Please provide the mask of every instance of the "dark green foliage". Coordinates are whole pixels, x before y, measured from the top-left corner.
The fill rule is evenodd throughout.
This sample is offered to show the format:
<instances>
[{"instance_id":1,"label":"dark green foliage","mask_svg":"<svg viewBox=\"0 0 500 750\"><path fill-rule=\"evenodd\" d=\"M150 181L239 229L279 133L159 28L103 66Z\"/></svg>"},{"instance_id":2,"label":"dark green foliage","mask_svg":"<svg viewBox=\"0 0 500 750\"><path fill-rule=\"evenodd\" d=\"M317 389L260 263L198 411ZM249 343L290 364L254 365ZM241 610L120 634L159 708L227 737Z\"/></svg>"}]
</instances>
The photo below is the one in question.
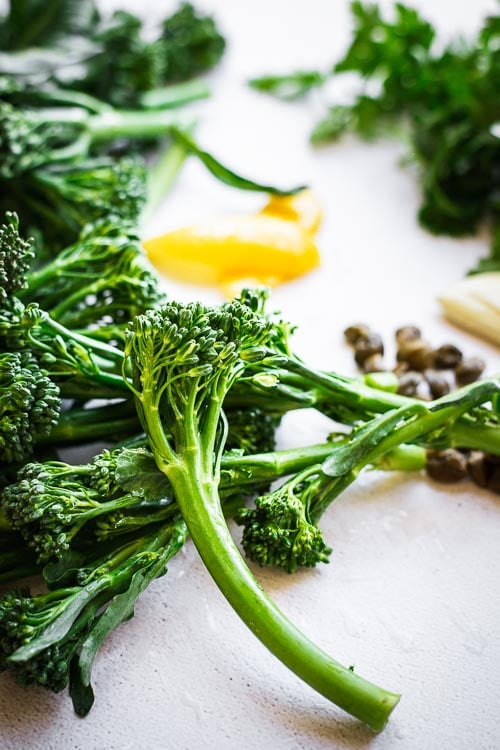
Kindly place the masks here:
<instances>
[{"instance_id":1,"label":"dark green foliage","mask_svg":"<svg viewBox=\"0 0 500 750\"><path fill-rule=\"evenodd\" d=\"M141 93L161 86L164 82L164 51L158 41L147 42L144 37L141 18L121 10L115 12L110 20L101 22L94 35L94 41L100 51L88 60L85 76L81 83L82 90L118 107L134 107L139 103Z\"/></svg>"},{"instance_id":2,"label":"dark green foliage","mask_svg":"<svg viewBox=\"0 0 500 750\"><path fill-rule=\"evenodd\" d=\"M486 19L476 38L468 41L457 40L445 46L439 43L434 27L416 10L401 3L395 3L392 20L387 18L376 5L355 0L351 5L354 25L351 42L344 56L333 66L330 75L357 74L362 84L360 93L348 104L334 104L312 132L311 141L316 144L336 140L346 132L354 132L365 138L373 138L396 131L409 133L411 159L419 166L423 196L419 214L420 224L436 234L461 235L475 232L483 220L497 221L500 213L498 197L500 182L500 139L494 129L500 118L498 98L498 82L500 74L500 17L496 14ZM279 96L281 79L286 86L285 76L261 85L264 89ZM497 267L494 247L492 257L481 262L475 272ZM317 81L326 81L328 77L317 73Z\"/></svg>"},{"instance_id":3,"label":"dark green foliage","mask_svg":"<svg viewBox=\"0 0 500 750\"><path fill-rule=\"evenodd\" d=\"M151 33L145 34L142 19L130 12L118 10L110 18L100 15L93 0L10 0L8 12L0 26L0 49L9 52L16 51L16 55L5 56L0 65L0 73L14 76L44 89L53 85L86 93L121 107L134 107L139 104L143 93L163 87L167 84L185 80L209 70L218 63L225 49L225 42L212 17L199 14L190 3L183 3L172 16L164 18Z\"/></svg>"},{"instance_id":4,"label":"dark green foliage","mask_svg":"<svg viewBox=\"0 0 500 750\"><path fill-rule=\"evenodd\" d=\"M43 47L50 46L66 37L82 33L85 34L96 20L97 14L95 3L91 0L9 0L8 11L5 17L1 19L0 28L0 50L21 50L31 47Z\"/></svg>"},{"instance_id":5,"label":"dark green foliage","mask_svg":"<svg viewBox=\"0 0 500 750\"><path fill-rule=\"evenodd\" d=\"M22 352L0 353L0 461L7 463L21 461L30 455L37 440L48 434L57 422L60 410L59 389L30 354Z\"/></svg>"},{"instance_id":6,"label":"dark green foliage","mask_svg":"<svg viewBox=\"0 0 500 750\"><path fill-rule=\"evenodd\" d=\"M199 15L190 3L182 3L178 10L169 18L164 21L160 38L163 48L164 62L164 81L171 82L185 80L208 70L215 66L221 58L225 48L225 41L219 32L212 17Z\"/></svg>"},{"instance_id":7,"label":"dark green foliage","mask_svg":"<svg viewBox=\"0 0 500 750\"><path fill-rule=\"evenodd\" d=\"M280 99L287 101L291 101L302 98L313 89L322 85L328 76L317 71L314 70L310 71L298 71L294 73L278 76L268 75L249 80L249 85L253 88L261 92L271 94Z\"/></svg>"}]
</instances>

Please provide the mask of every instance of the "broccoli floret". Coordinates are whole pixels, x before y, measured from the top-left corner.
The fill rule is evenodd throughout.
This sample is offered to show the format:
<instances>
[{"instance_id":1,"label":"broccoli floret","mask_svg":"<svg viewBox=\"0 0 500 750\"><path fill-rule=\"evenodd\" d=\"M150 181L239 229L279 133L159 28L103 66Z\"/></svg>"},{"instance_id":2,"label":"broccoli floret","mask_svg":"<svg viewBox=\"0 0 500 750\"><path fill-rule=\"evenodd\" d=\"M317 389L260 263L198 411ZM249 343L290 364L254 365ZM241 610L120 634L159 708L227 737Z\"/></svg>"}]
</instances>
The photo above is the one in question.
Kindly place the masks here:
<instances>
[{"instance_id":1,"label":"broccoli floret","mask_svg":"<svg viewBox=\"0 0 500 750\"><path fill-rule=\"evenodd\" d=\"M0 101L0 177L7 180L34 169L47 161L47 151L51 146L53 132L52 128L44 128L42 124L29 118L25 112L18 110L8 103Z\"/></svg>"},{"instance_id":2,"label":"broccoli floret","mask_svg":"<svg viewBox=\"0 0 500 750\"><path fill-rule=\"evenodd\" d=\"M19 222L16 214L10 211L5 214L4 223L0 225L0 303L26 287L27 283L26 277L35 254L33 250L31 241L21 238L19 231Z\"/></svg>"},{"instance_id":3,"label":"broccoli floret","mask_svg":"<svg viewBox=\"0 0 500 750\"><path fill-rule=\"evenodd\" d=\"M7 593L0 601L0 671L8 670L21 685L28 686L37 684L58 693L67 685L69 676L69 665L81 638L68 636L59 643L49 646L33 656L27 661L11 662L10 658L17 650L33 641L61 616L71 600L69 590L32 597L28 588Z\"/></svg>"},{"instance_id":4,"label":"broccoli floret","mask_svg":"<svg viewBox=\"0 0 500 750\"><path fill-rule=\"evenodd\" d=\"M29 353L23 352L13 352L9 353L0 353L0 459L7 464L23 460L31 454L34 446L38 440L47 435L58 421L60 406L59 390L57 386Z\"/></svg>"},{"instance_id":5,"label":"broccoli floret","mask_svg":"<svg viewBox=\"0 0 500 750\"><path fill-rule=\"evenodd\" d=\"M147 179L145 166L141 159L125 157L118 159L99 157L76 163L48 165L29 173L18 180L0 182L4 196L0 204L6 208L13 207L22 218L24 226L30 228L30 232L43 228L43 249L51 253L77 241L80 233L85 227L94 225L104 216L112 215L112 220L136 225L146 201Z\"/></svg>"},{"instance_id":6,"label":"broccoli floret","mask_svg":"<svg viewBox=\"0 0 500 750\"><path fill-rule=\"evenodd\" d=\"M167 563L185 543L187 532L183 520L175 519L160 529L156 528L143 536L93 559L70 571L76 585L54 588L46 593L32 596L28 588L11 592L0 599L0 670L8 670L18 682L24 685L37 684L57 692L64 688L70 680L70 690L76 712L84 716L91 708L94 697L90 683L92 666L99 648L107 635L122 622L133 616L135 600L152 580L165 573Z\"/></svg>"},{"instance_id":7,"label":"broccoli floret","mask_svg":"<svg viewBox=\"0 0 500 750\"><path fill-rule=\"evenodd\" d=\"M271 493L258 497L255 502L255 507L242 509L237 515L237 522L244 527L242 542L246 555L252 560L263 566L275 565L282 567L292 574L298 567L313 567L319 562L328 562L331 549L326 545L314 519L314 505L317 495L322 489L321 467L317 466L298 474Z\"/></svg>"},{"instance_id":8,"label":"broccoli floret","mask_svg":"<svg viewBox=\"0 0 500 750\"><path fill-rule=\"evenodd\" d=\"M226 450L239 450L246 454L264 453L273 451L276 446L276 439L275 434L281 418L268 414L259 408L250 408L245 410L235 409L227 410L226 415L228 422L228 433L226 443Z\"/></svg>"},{"instance_id":9,"label":"broccoli floret","mask_svg":"<svg viewBox=\"0 0 500 750\"><path fill-rule=\"evenodd\" d=\"M7 486L2 493L2 506L14 529L19 531L36 554L40 563L58 559L65 553L88 522L101 516L136 507L141 500L136 495L122 492L111 474L115 460L109 452L92 464L79 467L60 462L28 463L20 471L16 482ZM106 475L105 463L108 470Z\"/></svg>"},{"instance_id":10,"label":"broccoli floret","mask_svg":"<svg viewBox=\"0 0 500 750\"><path fill-rule=\"evenodd\" d=\"M122 374L123 354L121 350L92 337L91 331L84 335L63 326L53 319L34 302L24 306L20 300L13 298L0 308L0 346L5 349L31 352L43 365L44 369L51 379L60 387L62 396L91 398L106 397L122 397L129 392Z\"/></svg>"}]
</instances>

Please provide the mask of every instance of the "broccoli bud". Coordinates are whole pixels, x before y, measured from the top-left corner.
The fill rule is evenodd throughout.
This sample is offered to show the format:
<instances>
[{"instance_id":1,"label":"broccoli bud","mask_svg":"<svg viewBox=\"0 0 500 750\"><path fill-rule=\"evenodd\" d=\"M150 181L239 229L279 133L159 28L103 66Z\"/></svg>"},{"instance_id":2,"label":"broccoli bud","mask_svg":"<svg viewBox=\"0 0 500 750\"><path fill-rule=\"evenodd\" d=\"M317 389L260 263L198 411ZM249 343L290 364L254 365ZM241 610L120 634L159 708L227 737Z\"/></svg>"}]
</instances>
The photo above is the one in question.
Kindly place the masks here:
<instances>
[{"instance_id":1,"label":"broccoli bud","mask_svg":"<svg viewBox=\"0 0 500 750\"><path fill-rule=\"evenodd\" d=\"M331 549L325 543L320 531L313 521L313 505L315 495L322 480L317 466L295 476L276 490L256 499L254 508L246 508L239 511L236 521L244 526L242 544L247 556L262 566L276 565L292 573L299 567L313 567L320 562L328 562Z\"/></svg>"},{"instance_id":2,"label":"broccoli bud","mask_svg":"<svg viewBox=\"0 0 500 750\"><path fill-rule=\"evenodd\" d=\"M18 229L19 221L15 213L8 211L5 215L4 223L0 227L0 302L4 301L10 296L27 286L26 275L34 256L31 242L20 237Z\"/></svg>"},{"instance_id":3,"label":"broccoli bud","mask_svg":"<svg viewBox=\"0 0 500 750\"><path fill-rule=\"evenodd\" d=\"M60 409L59 389L40 367L33 356L25 352L0 353L0 460L9 463L23 460L32 453L33 447L37 440L49 434L58 421Z\"/></svg>"}]
</instances>

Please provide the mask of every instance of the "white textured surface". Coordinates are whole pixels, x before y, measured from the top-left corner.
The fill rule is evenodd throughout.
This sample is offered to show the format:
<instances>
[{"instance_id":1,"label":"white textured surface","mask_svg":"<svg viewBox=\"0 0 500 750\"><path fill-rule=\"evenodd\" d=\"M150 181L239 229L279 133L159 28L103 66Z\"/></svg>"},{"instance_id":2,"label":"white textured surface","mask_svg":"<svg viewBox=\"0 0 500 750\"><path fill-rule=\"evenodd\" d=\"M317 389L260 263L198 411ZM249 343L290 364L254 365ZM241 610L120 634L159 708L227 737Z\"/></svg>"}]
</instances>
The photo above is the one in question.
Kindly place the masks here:
<instances>
[{"instance_id":1,"label":"white textured surface","mask_svg":"<svg viewBox=\"0 0 500 750\"><path fill-rule=\"evenodd\" d=\"M142 595L135 618L107 639L94 670L95 707L85 721L74 717L68 696L20 689L4 676L0 682L1 750L233 750L324 750L493 750L499 747L500 661L498 570L500 563L500 505L498 499L466 484L447 489L426 480L372 473L364 475L325 516L322 529L334 548L331 565L293 576L257 570L257 575L279 604L311 637L345 664L355 664L360 674L404 695L384 734L376 736L327 703L275 661L238 620L210 580L190 544L172 563L168 574ZM455 240L431 237L415 225L418 191L412 175L396 166L403 147L392 142L365 145L353 140L313 152L307 145L307 134L316 115L310 105L283 105L245 89L244 79L259 73L328 64L342 51L349 34L346 0L285 0L242 2L215 0L199 5L216 12L230 42L225 62L213 77L215 98L207 103L199 137L240 171L283 184L308 181L319 193L327 214L320 238L323 262L320 271L275 292L274 305L300 325L295 348L317 365L352 373L352 355L343 344L341 330L349 323L365 319L388 339L399 324L417 322L434 345L449 340L460 343L467 354L483 354L492 371L500 369L499 352L452 328L440 318L436 293L459 278L486 247L486 239ZM149 229L153 233L212 213L251 209L262 199L218 186L196 163L188 163L175 190ZM418 4L445 34L473 32L486 12L497 9L494 1L421 0ZM313 414L288 418L282 433L282 446L322 439L329 427ZM169 285L173 295L217 299L212 292ZM142 1L129 6L159 15L174 4Z\"/></svg>"}]
</instances>

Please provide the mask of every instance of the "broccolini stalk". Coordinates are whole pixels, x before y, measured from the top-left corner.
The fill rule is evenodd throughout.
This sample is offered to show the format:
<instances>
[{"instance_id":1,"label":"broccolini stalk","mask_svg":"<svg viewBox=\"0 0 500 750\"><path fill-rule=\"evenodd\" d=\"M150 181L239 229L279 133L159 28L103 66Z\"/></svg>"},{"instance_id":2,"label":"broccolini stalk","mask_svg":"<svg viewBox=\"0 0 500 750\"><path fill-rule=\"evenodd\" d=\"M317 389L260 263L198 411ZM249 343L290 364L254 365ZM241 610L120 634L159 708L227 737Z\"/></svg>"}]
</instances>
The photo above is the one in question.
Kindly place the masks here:
<instances>
[{"instance_id":1,"label":"broccolini stalk","mask_svg":"<svg viewBox=\"0 0 500 750\"><path fill-rule=\"evenodd\" d=\"M313 368L294 353L291 344L292 325L273 314L268 314L265 309L268 293L264 288L244 290L238 300L269 323L269 335L263 345L266 349L266 356L259 361L246 363L244 375L234 385L228 395L227 406L242 409L251 405L262 409L268 413L278 415L297 408L316 408L331 418L341 423L354 425L360 421L366 421L379 414L421 402L406 396L368 386L361 380ZM470 412L466 418L451 422L447 431L441 430L439 435L423 436L424 443L432 447L444 447L453 446L483 450L500 455L500 432L497 421L486 419L485 413Z\"/></svg>"},{"instance_id":2,"label":"broccolini stalk","mask_svg":"<svg viewBox=\"0 0 500 750\"><path fill-rule=\"evenodd\" d=\"M427 435L444 430L462 415L500 393L500 381L495 378L475 383L428 404L422 402L401 408L375 418L360 427L333 447L330 456L321 464L309 467L272 492L257 499L255 508L241 510L237 520L244 526L243 546L248 557L262 565L278 565L291 572L302 566L313 567L319 562L327 562L330 551L323 539L317 525L326 508L352 483L365 466L381 464L382 468L387 468L387 454L405 443L411 443ZM422 468L425 463L424 451L414 453L409 446L411 461L415 460L417 468ZM403 454L395 457L400 464L407 457Z\"/></svg>"},{"instance_id":3,"label":"broccolini stalk","mask_svg":"<svg viewBox=\"0 0 500 750\"><path fill-rule=\"evenodd\" d=\"M269 327L263 319L238 302L234 302L213 310L198 304L184 305L173 303L135 319L131 325L126 346L126 361L130 364L137 407L159 469L167 476L174 490L177 502L196 546L214 580L238 614L268 648L285 664L320 693L376 730L382 729L400 697L364 680L332 659L308 640L283 614L261 588L242 559L225 523L218 490L221 456L225 435L223 401L232 384L244 371L246 361L263 357L262 345L269 335Z\"/></svg>"},{"instance_id":4,"label":"broccolini stalk","mask_svg":"<svg viewBox=\"0 0 500 750\"><path fill-rule=\"evenodd\" d=\"M93 662L105 636L121 623L133 616L135 600L152 580L166 573L166 565L184 543L186 536L185 524L180 520L175 520L169 524L123 546L83 567L66 571L59 569L52 571L56 586L57 576L73 577L75 585L55 587L47 593L31 597L29 590L13 591L0 600L0 670L7 670L23 685L38 684L57 692L61 690L70 682L70 692L76 712L84 716L91 708L94 698L90 681Z\"/></svg>"},{"instance_id":5,"label":"broccolini stalk","mask_svg":"<svg viewBox=\"0 0 500 750\"><path fill-rule=\"evenodd\" d=\"M104 403L104 405L83 407L74 406L61 412L58 420L47 435L37 439L37 445L63 446L101 441L116 443L136 434L140 431L140 425L133 403L128 400L114 403Z\"/></svg>"},{"instance_id":6,"label":"broccolini stalk","mask_svg":"<svg viewBox=\"0 0 500 750\"><path fill-rule=\"evenodd\" d=\"M56 320L68 327L74 328L97 327L105 321L116 326L128 321L136 315L165 301L165 295L160 292L158 281L142 251L138 235L132 226L111 216L84 230L75 244L62 250L55 259L27 274L27 287L17 294L23 302L37 302Z\"/></svg>"}]
</instances>

